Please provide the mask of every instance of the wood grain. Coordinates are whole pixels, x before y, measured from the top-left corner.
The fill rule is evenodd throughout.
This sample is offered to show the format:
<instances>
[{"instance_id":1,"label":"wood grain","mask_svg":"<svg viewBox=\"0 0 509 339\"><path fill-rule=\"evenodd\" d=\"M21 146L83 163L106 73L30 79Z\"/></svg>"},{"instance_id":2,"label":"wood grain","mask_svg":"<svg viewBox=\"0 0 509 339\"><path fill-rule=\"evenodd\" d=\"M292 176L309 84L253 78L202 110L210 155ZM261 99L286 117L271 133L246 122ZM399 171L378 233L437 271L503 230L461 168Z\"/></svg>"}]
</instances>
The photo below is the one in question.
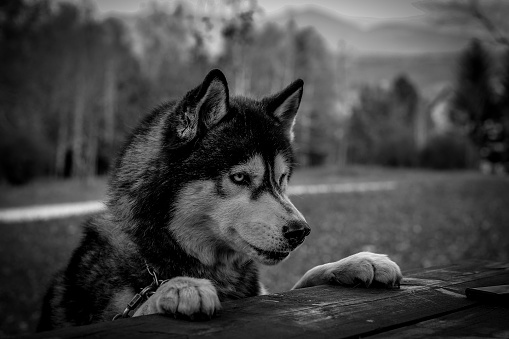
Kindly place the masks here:
<instances>
[{"instance_id":1,"label":"wood grain","mask_svg":"<svg viewBox=\"0 0 509 339\"><path fill-rule=\"evenodd\" d=\"M155 315L71 328L33 335L32 338L86 338L95 337L110 338L125 337L148 338L205 338L209 337L232 338L261 338L266 337L289 338L321 338L326 337L343 338L374 335L381 333L404 337L406 332L397 331L429 331L430 323L442 319L468 319L470 313L480 315L477 308L486 307L473 300L467 299L464 294L464 288L508 283L509 279L509 270L502 265L498 267L492 263L475 261L453 266L412 272L403 281L400 290L353 288L337 286L321 286L223 303L224 310L219 316L209 321L199 322L192 322L159 315ZM504 331L503 327L496 330Z\"/></svg>"},{"instance_id":2,"label":"wood grain","mask_svg":"<svg viewBox=\"0 0 509 339\"><path fill-rule=\"evenodd\" d=\"M488 338L509 338L509 308L501 306L486 304L451 314L390 331L384 333L380 335L376 335L372 338L412 338L412 339L436 337L461 338L473 337Z\"/></svg>"}]
</instances>

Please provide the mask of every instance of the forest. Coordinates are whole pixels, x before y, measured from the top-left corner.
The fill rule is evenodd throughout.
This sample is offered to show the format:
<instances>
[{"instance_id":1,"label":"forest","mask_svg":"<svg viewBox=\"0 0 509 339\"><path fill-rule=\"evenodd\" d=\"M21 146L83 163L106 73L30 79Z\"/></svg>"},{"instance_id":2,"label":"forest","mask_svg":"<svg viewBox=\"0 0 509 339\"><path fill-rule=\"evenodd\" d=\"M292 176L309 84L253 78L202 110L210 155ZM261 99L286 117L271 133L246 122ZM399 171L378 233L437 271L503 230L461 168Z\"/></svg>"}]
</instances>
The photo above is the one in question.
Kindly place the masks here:
<instances>
[{"instance_id":1,"label":"forest","mask_svg":"<svg viewBox=\"0 0 509 339\"><path fill-rule=\"evenodd\" d=\"M447 169L476 167L481 159L507 168L509 142L509 53L492 53L475 39L458 58L457 84L450 100L450 117L453 127L439 134L432 118L433 102L424 96L406 74L395 75L388 85L365 84L349 87L342 81L344 70L343 55L330 51L321 36L311 27L300 28L291 21L282 25L260 20L260 11L255 1L223 1L210 13L201 13L181 2L152 2L137 14L122 16L101 16L93 1L70 2L45 0L31 1L6 0L0 4L0 182L22 184L39 177L68 177L87 178L107 173L126 135L144 115L163 101L180 97L197 85L210 69L219 68L226 74L232 94L259 97L278 91L295 79L305 79L305 91L296 125L296 150L299 166L363 164ZM496 58L502 72L493 72L490 58Z\"/></svg>"}]
</instances>

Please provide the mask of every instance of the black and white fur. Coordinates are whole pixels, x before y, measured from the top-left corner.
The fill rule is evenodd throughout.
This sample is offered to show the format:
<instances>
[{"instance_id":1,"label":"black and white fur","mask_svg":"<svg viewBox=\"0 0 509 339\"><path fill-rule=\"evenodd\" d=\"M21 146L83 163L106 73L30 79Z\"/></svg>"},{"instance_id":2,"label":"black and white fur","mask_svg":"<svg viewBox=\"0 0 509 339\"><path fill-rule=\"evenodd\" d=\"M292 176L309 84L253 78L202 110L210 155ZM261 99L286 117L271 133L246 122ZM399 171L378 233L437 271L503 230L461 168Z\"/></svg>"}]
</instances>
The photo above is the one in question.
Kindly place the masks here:
<instances>
[{"instance_id":1,"label":"black and white fur","mask_svg":"<svg viewBox=\"0 0 509 339\"><path fill-rule=\"evenodd\" d=\"M303 91L303 80L297 80L279 93L259 100L240 97L230 97L225 76L218 70L212 70L201 84L179 100L164 103L147 116L129 138L119 156L110 181L106 212L89 220L86 224L82 241L73 254L67 267L56 275L45 297L39 331L111 320L115 314L122 312L133 296L153 280L145 268L145 264L152 266L161 278L168 279L136 312L135 316L156 313L178 314L192 318L197 315L212 316L221 306L222 301L249 297L266 293L258 278L258 263L273 265L284 259L303 242L310 230L304 218L290 201L285 193L294 163L291 142L293 138L292 130ZM383 255L363 252L336 262L316 267L307 272L294 288L333 283L352 284L360 280L368 284L374 281L389 285L398 284L401 278L399 267Z\"/></svg>"}]
</instances>

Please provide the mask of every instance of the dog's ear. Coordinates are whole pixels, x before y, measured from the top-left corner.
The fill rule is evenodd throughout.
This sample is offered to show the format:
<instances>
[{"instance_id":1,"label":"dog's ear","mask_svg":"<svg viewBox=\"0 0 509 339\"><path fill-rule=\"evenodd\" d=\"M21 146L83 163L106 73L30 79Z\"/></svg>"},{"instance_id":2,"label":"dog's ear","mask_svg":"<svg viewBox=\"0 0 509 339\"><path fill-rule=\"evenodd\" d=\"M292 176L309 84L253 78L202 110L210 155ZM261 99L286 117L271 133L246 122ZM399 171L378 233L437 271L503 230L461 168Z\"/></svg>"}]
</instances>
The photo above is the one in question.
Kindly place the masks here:
<instances>
[{"instance_id":1,"label":"dog's ear","mask_svg":"<svg viewBox=\"0 0 509 339\"><path fill-rule=\"evenodd\" d=\"M196 110L200 120L204 125L207 130L217 124L228 112L229 100L229 92L226 79L223 73L219 69L214 69L208 73L201 86L198 94L196 98Z\"/></svg>"},{"instance_id":2,"label":"dog's ear","mask_svg":"<svg viewBox=\"0 0 509 339\"><path fill-rule=\"evenodd\" d=\"M167 146L171 148L177 148L188 143L196 137L200 131L206 131L214 126L228 113L229 107L229 92L227 82L223 73L219 69L214 69L208 73L201 85L188 92L184 98L175 106L173 114L169 114L166 125L166 134Z\"/></svg>"},{"instance_id":3,"label":"dog's ear","mask_svg":"<svg viewBox=\"0 0 509 339\"><path fill-rule=\"evenodd\" d=\"M288 138L292 141L294 137L293 132L293 128L303 92L303 87L304 83L302 79L298 79L280 92L273 96L266 99L268 113L272 115L277 121L281 123L283 129Z\"/></svg>"}]
</instances>

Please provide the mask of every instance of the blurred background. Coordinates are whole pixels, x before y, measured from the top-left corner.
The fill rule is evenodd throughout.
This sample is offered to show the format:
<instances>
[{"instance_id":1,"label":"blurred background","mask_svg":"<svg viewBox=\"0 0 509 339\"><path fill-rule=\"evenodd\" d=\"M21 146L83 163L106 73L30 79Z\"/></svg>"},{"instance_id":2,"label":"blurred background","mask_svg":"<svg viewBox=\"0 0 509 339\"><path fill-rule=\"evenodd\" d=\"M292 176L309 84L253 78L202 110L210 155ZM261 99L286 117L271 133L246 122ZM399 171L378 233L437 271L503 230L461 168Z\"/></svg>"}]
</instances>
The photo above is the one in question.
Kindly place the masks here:
<instances>
[{"instance_id":1,"label":"blurred background","mask_svg":"<svg viewBox=\"0 0 509 339\"><path fill-rule=\"evenodd\" d=\"M278 91L299 77L305 81L304 95L295 128L295 147L299 166L292 184L303 189L291 197L314 229L306 243L276 269L262 269L263 282L274 292L286 290L310 267L363 250L384 252L399 262L403 269L422 268L472 259L509 260L509 48L509 2L502 0L346 0L336 1L230 0L160 1L134 0L3 0L0 7L0 336L33 332L39 315L41 298L53 272L64 266L80 238L80 225L89 214L24 218L22 209L19 219L1 219L14 208L104 200L108 173L125 138L141 118L162 101L180 97L200 83L210 69L219 68L226 74L232 94L259 97ZM315 185L335 188L313 195Z\"/></svg>"}]
</instances>

